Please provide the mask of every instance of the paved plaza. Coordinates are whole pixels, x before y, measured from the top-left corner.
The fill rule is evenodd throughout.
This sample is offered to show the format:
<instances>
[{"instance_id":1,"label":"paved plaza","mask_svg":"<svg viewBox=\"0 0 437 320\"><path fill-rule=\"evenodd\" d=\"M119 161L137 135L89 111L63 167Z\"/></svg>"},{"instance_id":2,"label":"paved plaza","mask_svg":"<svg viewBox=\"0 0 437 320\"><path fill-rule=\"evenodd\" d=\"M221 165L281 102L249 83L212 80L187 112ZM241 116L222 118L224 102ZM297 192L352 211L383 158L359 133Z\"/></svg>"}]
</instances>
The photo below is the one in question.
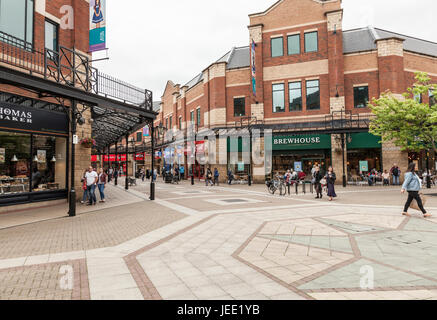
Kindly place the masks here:
<instances>
[{"instance_id":1,"label":"paved plaza","mask_svg":"<svg viewBox=\"0 0 437 320\"><path fill-rule=\"evenodd\" d=\"M78 205L78 216L66 217L67 205L63 204L36 210L0 214L0 299L141 299L154 300L167 299L202 300L233 299L242 300L265 299L280 300L329 299L437 299L437 195L437 189L424 190L428 195L427 208L434 216L429 219L422 218L418 212L411 210L412 217L401 216L402 206L406 196L400 194L399 187L337 187L338 198L333 202L317 199L309 192L282 196L269 194L264 185L242 185L206 187L203 182L196 181L194 186L185 181L178 185L164 184L161 179L157 184L157 198L155 202L148 201L149 183L140 181L127 192L122 185L107 187L108 202L91 207Z\"/></svg>"}]
</instances>

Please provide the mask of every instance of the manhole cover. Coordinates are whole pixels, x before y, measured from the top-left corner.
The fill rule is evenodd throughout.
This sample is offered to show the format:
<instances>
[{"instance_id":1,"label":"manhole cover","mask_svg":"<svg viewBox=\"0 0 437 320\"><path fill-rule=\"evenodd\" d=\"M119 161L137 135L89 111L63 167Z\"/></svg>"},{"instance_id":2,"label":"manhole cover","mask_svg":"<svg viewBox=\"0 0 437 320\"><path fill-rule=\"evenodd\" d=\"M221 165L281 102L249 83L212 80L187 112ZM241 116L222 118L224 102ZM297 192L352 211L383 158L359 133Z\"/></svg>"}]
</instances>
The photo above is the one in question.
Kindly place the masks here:
<instances>
[{"instance_id":1,"label":"manhole cover","mask_svg":"<svg viewBox=\"0 0 437 320\"><path fill-rule=\"evenodd\" d=\"M226 199L221 201L225 202L230 203L247 202L247 200L239 199Z\"/></svg>"}]
</instances>

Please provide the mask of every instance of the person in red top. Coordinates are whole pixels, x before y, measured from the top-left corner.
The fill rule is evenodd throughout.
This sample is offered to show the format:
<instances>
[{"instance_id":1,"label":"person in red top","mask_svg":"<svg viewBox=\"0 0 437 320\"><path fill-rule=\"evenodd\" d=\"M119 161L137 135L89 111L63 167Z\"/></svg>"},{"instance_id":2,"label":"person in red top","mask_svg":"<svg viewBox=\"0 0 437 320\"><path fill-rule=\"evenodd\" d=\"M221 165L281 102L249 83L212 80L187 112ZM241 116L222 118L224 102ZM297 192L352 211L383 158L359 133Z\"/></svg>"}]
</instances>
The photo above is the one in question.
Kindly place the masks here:
<instances>
[{"instance_id":1,"label":"person in red top","mask_svg":"<svg viewBox=\"0 0 437 320\"><path fill-rule=\"evenodd\" d=\"M97 182L101 200L99 201L101 202L105 202L105 196L104 191L107 180L107 176L104 172L103 168L100 168L99 171L98 178L98 182Z\"/></svg>"},{"instance_id":2,"label":"person in red top","mask_svg":"<svg viewBox=\"0 0 437 320\"><path fill-rule=\"evenodd\" d=\"M307 175L303 172L301 170L298 174L299 181L300 180L304 180L306 176Z\"/></svg>"}]
</instances>

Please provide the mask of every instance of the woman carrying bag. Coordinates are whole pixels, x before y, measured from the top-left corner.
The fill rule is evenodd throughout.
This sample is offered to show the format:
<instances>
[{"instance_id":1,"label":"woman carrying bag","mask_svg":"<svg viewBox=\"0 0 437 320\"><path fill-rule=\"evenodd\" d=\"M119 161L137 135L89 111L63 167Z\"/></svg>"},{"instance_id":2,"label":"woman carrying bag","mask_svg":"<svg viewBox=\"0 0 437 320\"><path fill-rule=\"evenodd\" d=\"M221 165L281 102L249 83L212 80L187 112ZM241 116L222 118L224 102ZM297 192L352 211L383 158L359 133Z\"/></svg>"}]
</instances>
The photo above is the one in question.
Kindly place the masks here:
<instances>
[{"instance_id":1,"label":"woman carrying bag","mask_svg":"<svg viewBox=\"0 0 437 320\"><path fill-rule=\"evenodd\" d=\"M415 172L415 163L411 163L408 167L407 173L405 175L405 180L402 186L401 193L408 192L408 198L406 204L405 202L404 210L402 214L406 216L412 216L408 213L408 209L412 203L413 199L417 201L417 205L422 212L425 218L433 216L431 214L427 213L423 206L422 198L419 193L421 187L421 183L419 178Z\"/></svg>"}]
</instances>

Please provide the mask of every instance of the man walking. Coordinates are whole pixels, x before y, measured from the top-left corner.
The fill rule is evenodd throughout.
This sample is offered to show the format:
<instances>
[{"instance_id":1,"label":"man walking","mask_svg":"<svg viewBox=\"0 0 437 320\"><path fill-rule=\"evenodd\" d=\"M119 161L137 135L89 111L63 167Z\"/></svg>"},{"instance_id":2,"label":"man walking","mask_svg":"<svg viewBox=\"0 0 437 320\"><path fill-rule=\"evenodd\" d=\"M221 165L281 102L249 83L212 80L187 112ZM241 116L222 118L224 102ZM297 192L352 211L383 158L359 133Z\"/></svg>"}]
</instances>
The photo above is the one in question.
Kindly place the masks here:
<instances>
[{"instance_id":1,"label":"man walking","mask_svg":"<svg viewBox=\"0 0 437 320\"><path fill-rule=\"evenodd\" d=\"M219 185L219 172L217 168L215 168L214 171L214 185L220 186Z\"/></svg>"},{"instance_id":2,"label":"man walking","mask_svg":"<svg viewBox=\"0 0 437 320\"><path fill-rule=\"evenodd\" d=\"M96 199L95 190L98 180L98 174L94 171L92 166L90 166L88 171L85 175L85 177L87 185L87 190L89 202L88 205L96 205Z\"/></svg>"},{"instance_id":3,"label":"man walking","mask_svg":"<svg viewBox=\"0 0 437 320\"><path fill-rule=\"evenodd\" d=\"M395 163L391 169L390 172L392 174L393 178L393 185L399 185L399 179L401 172L399 168L396 163Z\"/></svg>"}]
</instances>

